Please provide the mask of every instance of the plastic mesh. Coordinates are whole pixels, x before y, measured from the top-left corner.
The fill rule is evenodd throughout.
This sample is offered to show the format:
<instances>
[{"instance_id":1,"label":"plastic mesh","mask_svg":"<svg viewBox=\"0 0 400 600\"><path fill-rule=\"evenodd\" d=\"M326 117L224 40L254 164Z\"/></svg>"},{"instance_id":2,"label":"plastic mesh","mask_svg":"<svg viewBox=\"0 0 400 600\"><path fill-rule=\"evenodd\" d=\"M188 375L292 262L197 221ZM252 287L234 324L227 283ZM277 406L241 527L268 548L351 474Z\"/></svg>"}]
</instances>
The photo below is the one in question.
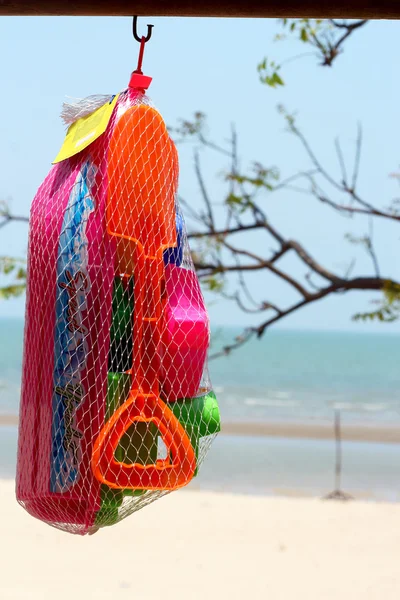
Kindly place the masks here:
<instances>
[{"instance_id":1,"label":"plastic mesh","mask_svg":"<svg viewBox=\"0 0 400 600\"><path fill-rule=\"evenodd\" d=\"M220 425L218 405L210 384L206 362L209 339L209 321L190 253L184 222L177 200L178 156L161 117L143 94L130 89L120 95L105 133L80 153L54 166L34 197L31 210L28 261L28 280L17 472L17 499L29 513L51 525L73 533L93 533L101 527L114 524L164 494L188 484L196 474Z\"/></svg>"}]
</instances>

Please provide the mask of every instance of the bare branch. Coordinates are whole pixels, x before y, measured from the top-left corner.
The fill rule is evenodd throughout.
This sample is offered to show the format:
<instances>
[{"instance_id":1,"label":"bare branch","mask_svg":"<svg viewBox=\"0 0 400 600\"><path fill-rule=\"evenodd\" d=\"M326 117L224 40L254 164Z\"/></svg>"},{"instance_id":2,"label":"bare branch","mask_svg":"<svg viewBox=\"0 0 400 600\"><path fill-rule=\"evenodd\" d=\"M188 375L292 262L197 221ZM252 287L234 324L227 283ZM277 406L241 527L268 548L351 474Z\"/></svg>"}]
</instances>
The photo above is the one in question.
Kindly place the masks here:
<instances>
[{"instance_id":1,"label":"bare branch","mask_svg":"<svg viewBox=\"0 0 400 600\"><path fill-rule=\"evenodd\" d=\"M373 222L371 216L369 219L369 232L368 241L366 245L368 253L369 253L374 267L375 273L377 277L380 277L380 271L377 257L373 243Z\"/></svg>"},{"instance_id":2,"label":"bare branch","mask_svg":"<svg viewBox=\"0 0 400 600\"><path fill-rule=\"evenodd\" d=\"M4 228L4 227L12 222L20 222L29 223L29 218L25 216L13 215L9 210L8 206L5 201L0 201L0 229Z\"/></svg>"},{"instance_id":3,"label":"bare branch","mask_svg":"<svg viewBox=\"0 0 400 600\"><path fill-rule=\"evenodd\" d=\"M348 24L345 20L341 23L340 23L334 19L329 19L330 21L335 27L339 29L340 28L348 30L350 29L353 30L358 28L363 25L367 22L366 20L362 20L357 22L353 24Z\"/></svg>"},{"instance_id":4,"label":"bare branch","mask_svg":"<svg viewBox=\"0 0 400 600\"><path fill-rule=\"evenodd\" d=\"M192 220L201 223L203 226L204 222L204 218L200 217L202 216L194 210L190 203L189 203L184 199L180 196L178 196L178 198L180 205L184 207L189 216Z\"/></svg>"},{"instance_id":5,"label":"bare branch","mask_svg":"<svg viewBox=\"0 0 400 600\"><path fill-rule=\"evenodd\" d=\"M375 291L384 289L389 280L394 285L399 285L399 284L390 280L376 277L358 277L356 278L347 280L343 279L336 282L312 294L306 299L293 305L281 313L266 321L258 327L256 329L257 336L260 337L265 331L269 327L284 317L309 304L317 301L331 294L340 293L344 293L353 290L366 290Z\"/></svg>"},{"instance_id":6,"label":"bare branch","mask_svg":"<svg viewBox=\"0 0 400 600\"><path fill-rule=\"evenodd\" d=\"M271 258L270 259L270 263L272 264L278 260L291 249L289 245L285 243L281 248L279 251L275 252Z\"/></svg>"},{"instance_id":7,"label":"bare branch","mask_svg":"<svg viewBox=\"0 0 400 600\"><path fill-rule=\"evenodd\" d=\"M305 136L293 122L289 120L289 127L293 134L297 136L305 149L307 154L314 165L316 174L320 174L327 182L339 192L348 196L362 207L362 209L344 204L335 202L329 199L325 193L318 192L316 184L309 171L300 173L299 177L304 177L310 180L311 184L311 194L321 201L342 213L354 213L377 216L393 220L400 220L400 216L392 212L383 211L359 196L355 190L359 173L362 142L362 130L359 124L358 129L356 147L355 160L352 177L352 184L350 188L346 182L347 175L343 157L340 145L338 141L335 142L341 168L342 176L343 181L339 183L330 175L318 160L309 143Z\"/></svg>"},{"instance_id":8,"label":"bare branch","mask_svg":"<svg viewBox=\"0 0 400 600\"><path fill-rule=\"evenodd\" d=\"M305 249L297 242L292 240L287 242L290 246L297 254L302 261L310 267L313 271L317 273L322 277L332 282L340 280L340 278L317 263Z\"/></svg>"},{"instance_id":9,"label":"bare branch","mask_svg":"<svg viewBox=\"0 0 400 600\"><path fill-rule=\"evenodd\" d=\"M321 288L314 283L311 278L314 273L312 272L310 272L305 275L305 278L309 284L314 290L319 291Z\"/></svg>"},{"instance_id":10,"label":"bare branch","mask_svg":"<svg viewBox=\"0 0 400 600\"><path fill-rule=\"evenodd\" d=\"M243 271L258 271L266 268L268 263L269 262L264 262L256 264L224 265L222 264L220 265L212 263L199 263L195 261L194 264L196 270L200 271L200 275L201 277L225 273Z\"/></svg>"},{"instance_id":11,"label":"bare branch","mask_svg":"<svg viewBox=\"0 0 400 600\"><path fill-rule=\"evenodd\" d=\"M263 216L263 220L261 222L266 230L270 233L270 234L281 246L285 246L286 245L286 241L284 237L280 234L276 228L271 225L269 221ZM255 216L256 220L258 215L256 212Z\"/></svg>"},{"instance_id":12,"label":"bare branch","mask_svg":"<svg viewBox=\"0 0 400 600\"><path fill-rule=\"evenodd\" d=\"M237 255L241 255L246 256L252 259L261 264L265 264L265 260L254 253L251 252L243 249L239 249L234 247L228 243L224 241L223 245L234 254Z\"/></svg>"},{"instance_id":13,"label":"bare branch","mask_svg":"<svg viewBox=\"0 0 400 600\"><path fill-rule=\"evenodd\" d=\"M215 226L213 213L211 201L208 194L202 174L200 166L199 155L196 150L194 155L195 165L195 170L197 178L200 188L203 199L206 206L207 212L207 217L208 225L213 232Z\"/></svg>"},{"instance_id":14,"label":"bare branch","mask_svg":"<svg viewBox=\"0 0 400 600\"><path fill-rule=\"evenodd\" d=\"M199 134L199 140L204 146L214 150L221 154L225 155L226 156L231 157L231 152L216 144L210 141L201 134Z\"/></svg>"},{"instance_id":15,"label":"bare branch","mask_svg":"<svg viewBox=\"0 0 400 600\"><path fill-rule=\"evenodd\" d=\"M358 126L356 145L355 162L353 172L352 182L351 189L354 190L356 189L357 182L359 171L361 154L362 140L362 130L360 122Z\"/></svg>"},{"instance_id":16,"label":"bare branch","mask_svg":"<svg viewBox=\"0 0 400 600\"><path fill-rule=\"evenodd\" d=\"M322 202L330 206L336 210L340 212L352 214L358 214L370 216L374 216L388 219L398 221L400 221L400 215L385 212L378 209L372 208L360 208L342 204L339 204L331 200L325 196L314 194L317 199Z\"/></svg>"},{"instance_id":17,"label":"bare branch","mask_svg":"<svg viewBox=\"0 0 400 600\"><path fill-rule=\"evenodd\" d=\"M224 292L221 292L221 296L226 299L231 301L235 301L235 302L242 311L249 314L258 314L266 311L271 309L278 313L280 312L280 309L274 305L268 302L264 302L260 304L254 308L248 308L242 301L239 294L240 293L228 294Z\"/></svg>"},{"instance_id":18,"label":"bare branch","mask_svg":"<svg viewBox=\"0 0 400 600\"><path fill-rule=\"evenodd\" d=\"M283 180L274 187L274 191L277 191L283 188L287 189L289 185L293 182L303 178L305 178L309 180L311 179L313 175L315 175L319 173L319 169L313 169L309 171L300 172L287 178Z\"/></svg>"},{"instance_id":19,"label":"bare branch","mask_svg":"<svg viewBox=\"0 0 400 600\"><path fill-rule=\"evenodd\" d=\"M285 281L293 287L306 299L309 295L308 291L296 280L286 273L277 268L274 264L269 261L266 261L254 254L248 251L236 248L232 246L226 242L224 242L224 246L232 252L232 253L246 256L256 261L259 265L246 265L248 266L241 265L235 268L236 271L239 267L240 270L251 270L251 267L267 269Z\"/></svg>"},{"instance_id":20,"label":"bare branch","mask_svg":"<svg viewBox=\"0 0 400 600\"><path fill-rule=\"evenodd\" d=\"M349 36L357 29L358 29L363 26L369 21L366 20L361 20L359 21L354 23L348 24L335 25L336 27L340 27L346 29L346 31L343 35L337 42L335 45L335 49L338 50L340 47Z\"/></svg>"},{"instance_id":21,"label":"bare branch","mask_svg":"<svg viewBox=\"0 0 400 600\"><path fill-rule=\"evenodd\" d=\"M249 341L255 335L255 331L250 328L245 329L241 335L236 337L235 342L233 344L226 346L220 351L210 355L209 360L215 359L220 357L227 356L234 350L240 347Z\"/></svg>"},{"instance_id":22,"label":"bare branch","mask_svg":"<svg viewBox=\"0 0 400 600\"><path fill-rule=\"evenodd\" d=\"M327 48L323 47L321 51L324 58L323 65L326 66L332 66L333 60L341 53L341 48L348 37L356 30L365 25L369 21L365 20L361 20L356 22L349 23L344 21L340 23L333 19L329 20L336 29L342 29L346 31L335 43L329 42Z\"/></svg>"},{"instance_id":23,"label":"bare branch","mask_svg":"<svg viewBox=\"0 0 400 600\"><path fill-rule=\"evenodd\" d=\"M353 258L350 263L347 269L346 270L345 275L345 279L348 279L355 266L356 260Z\"/></svg>"},{"instance_id":24,"label":"bare branch","mask_svg":"<svg viewBox=\"0 0 400 600\"><path fill-rule=\"evenodd\" d=\"M0 223L0 228L3 227L11 222L20 222L29 223L29 217L17 215L13 215L9 213L3 212L5 213L0 213L0 217L3 219Z\"/></svg>"},{"instance_id":25,"label":"bare branch","mask_svg":"<svg viewBox=\"0 0 400 600\"><path fill-rule=\"evenodd\" d=\"M343 185L347 186L347 177L346 168L341 148L339 139L337 138L335 141L335 145L337 153L341 171L342 177Z\"/></svg>"},{"instance_id":26,"label":"bare branch","mask_svg":"<svg viewBox=\"0 0 400 600\"><path fill-rule=\"evenodd\" d=\"M248 225L242 225L228 229L210 231L198 232L192 232L188 233L188 239L195 239L207 237L212 237L221 238L221 239L233 234L251 230L260 229L265 229L264 225L261 223L255 223Z\"/></svg>"},{"instance_id":27,"label":"bare branch","mask_svg":"<svg viewBox=\"0 0 400 600\"><path fill-rule=\"evenodd\" d=\"M343 189L341 185L336 182L333 177L329 175L329 174L321 164L317 158L310 145L304 135L297 127L293 122L290 126L290 130L296 135L302 144L307 154L316 168L317 172L321 174L333 187L340 191Z\"/></svg>"},{"instance_id":28,"label":"bare branch","mask_svg":"<svg viewBox=\"0 0 400 600\"><path fill-rule=\"evenodd\" d=\"M247 286L243 273L239 272L238 271L238 276L239 284L244 294L247 299L254 307L258 307L259 305L254 299Z\"/></svg>"}]
</instances>

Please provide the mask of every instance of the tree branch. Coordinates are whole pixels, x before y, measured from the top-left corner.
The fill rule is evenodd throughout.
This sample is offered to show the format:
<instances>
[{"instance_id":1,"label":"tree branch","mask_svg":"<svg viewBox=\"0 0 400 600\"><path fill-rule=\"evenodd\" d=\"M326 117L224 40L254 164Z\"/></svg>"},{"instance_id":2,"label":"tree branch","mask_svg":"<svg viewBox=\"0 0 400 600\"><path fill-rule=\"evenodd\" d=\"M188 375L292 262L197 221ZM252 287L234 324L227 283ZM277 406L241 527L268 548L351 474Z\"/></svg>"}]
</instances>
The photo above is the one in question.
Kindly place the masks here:
<instances>
[{"instance_id":1,"label":"tree branch","mask_svg":"<svg viewBox=\"0 0 400 600\"><path fill-rule=\"evenodd\" d=\"M346 29L346 31L343 35L337 42L334 47L335 49L339 49L340 47L349 36L357 29L358 29L363 26L369 21L367 20L361 20L357 22L349 24L345 24L345 23L338 25L334 20L330 20L336 25L334 26L338 28L342 28Z\"/></svg>"},{"instance_id":2,"label":"tree branch","mask_svg":"<svg viewBox=\"0 0 400 600\"><path fill-rule=\"evenodd\" d=\"M289 247L293 249L297 254L302 261L311 268L311 269L322 277L332 282L341 280L338 276L328 270L317 263L305 249L297 242L293 240L289 240L287 243Z\"/></svg>"},{"instance_id":3,"label":"tree branch","mask_svg":"<svg viewBox=\"0 0 400 600\"><path fill-rule=\"evenodd\" d=\"M29 223L29 218L24 216L14 215L11 214L6 212L0 212L0 216L3 220L0 223L0 228L4 227L5 226L11 222L22 222Z\"/></svg>"},{"instance_id":4,"label":"tree branch","mask_svg":"<svg viewBox=\"0 0 400 600\"><path fill-rule=\"evenodd\" d=\"M233 253L243 255L248 257L256 261L264 268L270 271L285 281L289 284L301 294L304 298L308 298L309 294L307 290L297 281L289 275L276 267L274 264L269 261L266 261L254 254L248 251L235 248L226 242L224 242L224 246Z\"/></svg>"},{"instance_id":5,"label":"tree branch","mask_svg":"<svg viewBox=\"0 0 400 600\"><path fill-rule=\"evenodd\" d=\"M315 302L331 294L338 293L344 293L352 290L377 291L384 289L388 282L398 285L400 284L391 280L374 277L358 277L348 280L340 280L312 294L306 299L293 305L274 317L266 321L255 329L257 337L261 337L265 330L270 326L286 316L307 305Z\"/></svg>"},{"instance_id":6,"label":"tree branch","mask_svg":"<svg viewBox=\"0 0 400 600\"><path fill-rule=\"evenodd\" d=\"M206 206L207 212L208 225L211 231L215 230L215 225L211 201L209 197L203 177L201 171L199 159L199 155L196 150L194 155L195 163L195 169L196 175L200 188L203 200Z\"/></svg>"},{"instance_id":7,"label":"tree branch","mask_svg":"<svg viewBox=\"0 0 400 600\"><path fill-rule=\"evenodd\" d=\"M247 225L242 225L228 229L214 230L210 230L202 232L189 232L187 235L188 239L196 239L200 238L209 237L223 238L229 235L246 231L265 228L262 223L254 223Z\"/></svg>"},{"instance_id":8,"label":"tree branch","mask_svg":"<svg viewBox=\"0 0 400 600\"><path fill-rule=\"evenodd\" d=\"M360 124L358 124L357 138L356 143L356 149L354 167L352 180L351 189L355 190L357 182L359 171L361 154L362 140L362 129Z\"/></svg>"},{"instance_id":9,"label":"tree branch","mask_svg":"<svg viewBox=\"0 0 400 600\"><path fill-rule=\"evenodd\" d=\"M369 216L374 216L392 220L396 221L400 221L400 215L392 214L372 207L370 208L361 208L337 203L331 200L325 196L320 194L314 193L313 195L321 202L326 204L338 211L351 214L359 214Z\"/></svg>"},{"instance_id":10,"label":"tree branch","mask_svg":"<svg viewBox=\"0 0 400 600\"><path fill-rule=\"evenodd\" d=\"M354 290L360 290L379 291L385 288L389 284L396 285L400 285L400 282L375 277L358 277L348 280L342 279L312 294L300 301L293 304L285 310L280 310L276 306L277 314L265 321L257 327L246 329L243 335L238 337L234 344L225 346L222 350L209 356L210 360L223 356L227 356L233 350L238 348L244 344L255 335L260 338L269 327L298 310L323 298L331 294L340 293L344 293Z\"/></svg>"}]
</instances>

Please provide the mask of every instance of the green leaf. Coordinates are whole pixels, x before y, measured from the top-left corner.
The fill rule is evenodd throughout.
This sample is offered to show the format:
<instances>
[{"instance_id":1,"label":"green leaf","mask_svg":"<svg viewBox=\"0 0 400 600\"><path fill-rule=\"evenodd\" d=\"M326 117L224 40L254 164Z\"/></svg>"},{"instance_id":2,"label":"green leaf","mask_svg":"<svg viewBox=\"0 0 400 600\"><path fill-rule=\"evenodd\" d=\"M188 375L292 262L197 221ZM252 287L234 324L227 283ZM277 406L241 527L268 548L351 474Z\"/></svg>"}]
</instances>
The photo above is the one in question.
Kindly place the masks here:
<instances>
[{"instance_id":1,"label":"green leaf","mask_svg":"<svg viewBox=\"0 0 400 600\"><path fill-rule=\"evenodd\" d=\"M226 204L231 205L229 206L237 205L241 205L242 203L243 198L232 193L226 198Z\"/></svg>"},{"instance_id":2,"label":"green leaf","mask_svg":"<svg viewBox=\"0 0 400 600\"><path fill-rule=\"evenodd\" d=\"M209 277L203 278L201 280L202 284L206 286L209 290L209 291L218 292L222 291L222 290L224 286L224 282L218 276L214 275Z\"/></svg>"},{"instance_id":3,"label":"green leaf","mask_svg":"<svg viewBox=\"0 0 400 600\"><path fill-rule=\"evenodd\" d=\"M24 291L26 286L26 276L25 259L23 259L5 256L0 256L0 274L7 276L14 276L15 280L0 288L0 299L7 299L21 295Z\"/></svg>"},{"instance_id":4,"label":"green leaf","mask_svg":"<svg viewBox=\"0 0 400 600\"><path fill-rule=\"evenodd\" d=\"M6 256L0 256L0 273L7 275L11 273L14 270L22 265L25 265L25 259L17 258Z\"/></svg>"},{"instance_id":5,"label":"green leaf","mask_svg":"<svg viewBox=\"0 0 400 600\"><path fill-rule=\"evenodd\" d=\"M22 295L25 290L25 284L21 284L19 285L13 285L2 287L0 289L0 299L8 299Z\"/></svg>"},{"instance_id":6,"label":"green leaf","mask_svg":"<svg viewBox=\"0 0 400 600\"><path fill-rule=\"evenodd\" d=\"M0 216L1 216L5 217L9 215L10 211L9 210L8 204L3 200L0 200Z\"/></svg>"},{"instance_id":7,"label":"green leaf","mask_svg":"<svg viewBox=\"0 0 400 600\"><path fill-rule=\"evenodd\" d=\"M307 42L308 40L308 36L307 32L305 28L302 28L300 36L300 38L303 42Z\"/></svg>"},{"instance_id":8,"label":"green leaf","mask_svg":"<svg viewBox=\"0 0 400 600\"><path fill-rule=\"evenodd\" d=\"M6 275L10 274L14 269L16 264L11 261L7 261L9 262L5 262L3 266L3 273Z\"/></svg>"},{"instance_id":9,"label":"green leaf","mask_svg":"<svg viewBox=\"0 0 400 600\"><path fill-rule=\"evenodd\" d=\"M377 310L372 312L358 313L352 317L354 321L372 321L377 320L386 323L392 323L400 318L400 285L397 284L391 281L386 281L383 290L383 298L380 302L380 306Z\"/></svg>"},{"instance_id":10,"label":"green leaf","mask_svg":"<svg viewBox=\"0 0 400 600\"><path fill-rule=\"evenodd\" d=\"M26 270L24 268L20 267L15 277L16 277L17 280L22 280L26 279Z\"/></svg>"},{"instance_id":11,"label":"green leaf","mask_svg":"<svg viewBox=\"0 0 400 600\"><path fill-rule=\"evenodd\" d=\"M284 81L282 79L278 74L276 71L273 75L273 81L278 85L284 85Z\"/></svg>"}]
</instances>

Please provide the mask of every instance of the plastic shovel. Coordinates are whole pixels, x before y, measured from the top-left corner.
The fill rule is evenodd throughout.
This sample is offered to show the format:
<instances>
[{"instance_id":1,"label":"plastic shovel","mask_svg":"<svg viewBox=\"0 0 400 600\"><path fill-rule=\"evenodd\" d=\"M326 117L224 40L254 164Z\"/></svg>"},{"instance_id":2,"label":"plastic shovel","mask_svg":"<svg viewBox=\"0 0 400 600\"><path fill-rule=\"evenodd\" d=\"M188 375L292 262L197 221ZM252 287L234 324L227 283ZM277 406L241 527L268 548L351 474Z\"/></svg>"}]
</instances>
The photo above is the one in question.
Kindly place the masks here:
<instances>
[{"instance_id":1,"label":"plastic shovel","mask_svg":"<svg viewBox=\"0 0 400 600\"><path fill-rule=\"evenodd\" d=\"M129 397L105 424L94 444L92 456L92 468L95 476L100 482L116 489L172 490L187 484L196 472L196 456L188 436L177 418L159 396L159 354L160 332L164 301L162 292L165 286L163 250L177 246L176 233L175 194L177 185L178 165L177 153L160 115L150 106L139 104L129 109L122 115L114 129L109 145L107 227L109 234L117 238L117 268L120 274L134 276L135 306L134 310L132 383ZM115 453L122 437L135 422L155 423L168 450L168 458L151 464L117 462Z\"/></svg>"}]
</instances>

